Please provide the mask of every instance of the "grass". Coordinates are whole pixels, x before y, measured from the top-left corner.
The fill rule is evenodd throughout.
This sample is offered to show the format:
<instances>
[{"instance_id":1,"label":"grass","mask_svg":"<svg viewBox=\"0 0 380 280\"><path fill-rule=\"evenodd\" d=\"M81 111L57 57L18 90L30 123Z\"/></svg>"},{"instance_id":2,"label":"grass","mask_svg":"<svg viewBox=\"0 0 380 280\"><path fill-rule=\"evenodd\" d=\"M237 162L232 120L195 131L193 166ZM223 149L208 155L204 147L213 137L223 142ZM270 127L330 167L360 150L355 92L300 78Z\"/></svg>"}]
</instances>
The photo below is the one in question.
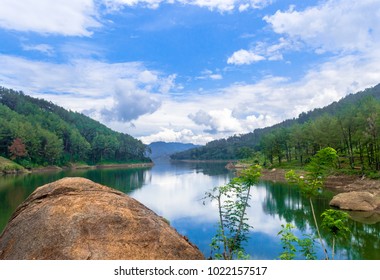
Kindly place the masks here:
<instances>
[{"instance_id":1,"label":"grass","mask_svg":"<svg viewBox=\"0 0 380 280\"><path fill-rule=\"evenodd\" d=\"M353 170L349 165L348 160L340 158L340 168L333 169L333 173L336 175L342 174L343 175L349 175L360 176L364 175L368 178L378 180L380 180L380 172L372 170L368 165L363 172L359 166L356 166ZM279 165L277 158L271 165L268 161L266 161L267 165L263 165L264 160L260 159L260 163L264 168L271 169L275 168L279 169L290 170L305 170L305 166L307 163L301 165L300 161L294 159L289 162L284 159ZM258 159L252 160L254 159L244 159L237 162L244 164L252 164L257 163Z\"/></svg>"},{"instance_id":2,"label":"grass","mask_svg":"<svg viewBox=\"0 0 380 280\"><path fill-rule=\"evenodd\" d=\"M0 173L6 173L4 174L10 173L21 172L25 171L25 168L18 164L10 160L0 156Z\"/></svg>"}]
</instances>

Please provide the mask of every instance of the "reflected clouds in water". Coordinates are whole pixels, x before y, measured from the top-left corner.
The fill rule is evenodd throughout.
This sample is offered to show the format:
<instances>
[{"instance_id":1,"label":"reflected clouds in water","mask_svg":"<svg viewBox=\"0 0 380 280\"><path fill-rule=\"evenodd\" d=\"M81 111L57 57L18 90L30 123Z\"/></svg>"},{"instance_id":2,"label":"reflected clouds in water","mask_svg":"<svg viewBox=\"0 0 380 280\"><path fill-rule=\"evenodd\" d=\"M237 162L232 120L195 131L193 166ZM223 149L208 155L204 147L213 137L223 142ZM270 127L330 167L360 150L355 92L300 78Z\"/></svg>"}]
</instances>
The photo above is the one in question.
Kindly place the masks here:
<instances>
[{"instance_id":1,"label":"reflected clouds in water","mask_svg":"<svg viewBox=\"0 0 380 280\"><path fill-rule=\"evenodd\" d=\"M221 175L215 176L210 176L195 170L183 172L156 172L153 168L149 181L143 188L135 190L130 195L160 215L164 217L173 223L178 220L186 219L192 223L203 224L214 224L218 222L218 212L216 200L211 202L208 199L204 205L203 200L205 193L214 187L224 185L229 182L232 176ZM262 202L267 194L266 189L254 187L252 190L252 198L250 202L251 207L247 208L247 213L250 223L253 227L253 231L259 231L266 234L275 235L279 230L283 222L278 215L269 215L263 212Z\"/></svg>"}]
</instances>

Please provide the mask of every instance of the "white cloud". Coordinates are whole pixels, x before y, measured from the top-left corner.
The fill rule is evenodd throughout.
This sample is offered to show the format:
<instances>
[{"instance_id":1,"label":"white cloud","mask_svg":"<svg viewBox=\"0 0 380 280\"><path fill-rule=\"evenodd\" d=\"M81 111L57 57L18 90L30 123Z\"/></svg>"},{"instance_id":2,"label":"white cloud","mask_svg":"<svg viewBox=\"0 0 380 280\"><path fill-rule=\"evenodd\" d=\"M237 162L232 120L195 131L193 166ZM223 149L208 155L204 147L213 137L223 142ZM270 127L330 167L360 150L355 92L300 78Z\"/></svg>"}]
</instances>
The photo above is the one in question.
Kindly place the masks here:
<instances>
[{"instance_id":1,"label":"white cloud","mask_svg":"<svg viewBox=\"0 0 380 280\"><path fill-rule=\"evenodd\" d=\"M116 10L120 9L124 6L135 6L139 5L143 7L154 9L158 8L162 4L173 4L177 3L207 8L211 10L216 10L221 12L225 12L230 11L237 9L242 12L250 8L253 9L260 9L272 3L272 0L103 0L109 10Z\"/></svg>"},{"instance_id":2,"label":"white cloud","mask_svg":"<svg viewBox=\"0 0 380 280\"><path fill-rule=\"evenodd\" d=\"M234 133L241 132L242 130L239 120L233 117L230 109L225 108L222 110L212 110L208 113L202 110L197 111L195 114L190 114L187 116L197 124L206 127L205 132L212 134L225 133Z\"/></svg>"},{"instance_id":3,"label":"white cloud","mask_svg":"<svg viewBox=\"0 0 380 280\"><path fill-rule=\"evenodd\" d=\"M177 74L172 74L165 78L161 78L159 91L164 94L167 94L171 89L179 87L179 86L176 85L175 80L177 76Z\"/></svg>"},{"instance_id":4,"label":"white cloud","mask_svg":"<svg viewBox=\"0 0 380 280\"><path fill-rule=\"evenodd\" d=\"M137 119L141 116L147 114L151 114L155 112L161 105L159 98L150 93L145 90L139 89L135 81L131 80L123 79L117 82L115 86L114 95L114 104L111 109L105 108L101 111L104 118L108 121L112 120L116 120L122 122L129 122Z\"/></svg>"},{"instance_id":5,"label":"white cloud","mask_svg":"<svg viewBox=\"0 0 380 280\"><path fill-rule=\"evenodd\" d=\"M259 116L251 115L246 117L246 126L252 131L257 128L261 128L271 126L277 123L269 114L265 115L261 114Z\"/></svg>"},{"instance_id":6,"label":"white cloud","mask_svg":"<svg viewBox=\"0 0 380 280\"><path fill-rule=\"evenodd\" d=\"M212 74L208 77L210 77L210 79L215 80L219 80L223 79L223 76L220 74Z\"/></svg>"},{"instance_id":7,"label":"white cloud","mask_svg":"<svg viewBox=\"0 0 380 280\"><path fill-rule=\"evenodd\" d=\"M206 7L212 10L216 9L220 11L231 11L237 8L240 11L244 11L250 8L255 9L260 9L268 5L273 1L270 0L177 0L177 1L182 3L196 5L202 7Z\"/></svg>"},{"instance_id":8,"label":"white cloud","mask_svg":"<svg viewBox=\"0 0 380 280\"><path fill-rule=\"evenodd\" d=\"M185 94L179 99L168 97L162 102L162 106L153 115L145 115L135 122L138 131L143 126L146 130L142 134L144 140L148 143L152 141L184 139L189 142L204 144L212 139L218 139L241 133L247 133L255 129L270 126L290 118L297 117L300 113L311 110L317 107L322 107L340 99L349 93L353 93L375 85L380 81L380 50L375 53L370 53L366 56L335 56L329 61L315 66L306 72L304 76L297 80L292 80L288 78L268 76L254 83L248 84L233 84L225 88L215 89L198 93L190 92ZM191 135L198 135L199 138L190 137L182 138L179 133L184 129L191 131ZM160 132L150 133L160 126ZM168 130L163 129L165 126Z\"/></svg>"},{"instance_id":9,"label":"white cloud","mask_svg":"<svg viewBox=\"0 0 380 280\"><path fill-rule=\"evenodd\" d=\"M230 64L242 65L245 64L252 64L252 63L260 61L265 60L265 57L262 56L254 53L253 52L241 49L241 50L235 52L232 56L228 58L227 63Z\"/></svg>"},{"instance_id":10,"label":"white cloud","mask_svg":"<svg viewBox=\"0 0 380 280\"><path fill-rule=\"evenodd\" d=\"M162 127L159 132L146 136L140 137L140 140L144 143L149 144L153 142L159 141L170 142L174 142L189 143L198 144L202 145L210 141L214 140L213 137L205 135L199 134L195 134L192 130L188 129L176 130L175 129Z\"/></svg>"},{"instance_id":11,"label":"white cloud","mask_svg":"<svg viewBox=\"0 0 380 280\"><path fill-rule=\"evenodd\" d=\"M47 44L29 45L23 44L22 46L23 50L28 51L35 51L40 52L49 56L52 56L54 53L54 48L51 46Z\"/></svg>"},{"instance_id":12,"label":"white cloud","mask_svg":"<svg viewBox=\"0 0 380 280\"><path fill-rule=\"evenodd\" d=\"M140 6L149 8L154 9L158 8L161 3L166 2L165 0L103 0L103 1L106 6L110 11L114 10L118 10L122 8L124 6L133 6L140 5Z\"/></svg>"},{"instance_id":13,"label":"white cloud","mask_svg":"<svg viewBox=\"0 0 380 280\"><path fill-rule=\"evenodd\" d=\"M363 13L368 12L371 18L378 18L375 13L379 13L377 1L367 0L348 4L344 1L327 1L303 11L290 10L265 17L265 19L278 34L278 40L256 42L250 49L237 51L229 58L228 64L248 64L263 60L282 60L285 52L294 50L301 51L304 46L317 52L325 53L324 62L312 65L308 71L304 64L305 73L295 80L285 77L268 76L263 78L256 78L256 83L232 84L228 87L199 92L190 92L181 90L181 94L172 94L180 87L176 84L177 74L163 74L153 69L147 69L142 62L109 63L93 59L102 52L84 45L73 46L68 44L52 50L48 45L24 45L24 50L47 53L60 50L69 53L82 49L87 54L78 56L90 59L71 57L67 63L54 63L34 61L14 56L0 55L0 82L2 86L23 90L28 94L47 99L67 108L78 111L88 110L95 119L101 120L104 116L108 117L106 124L117 130L130 133L147 143L159 140L189 142L203 144L211 140L251 131L257 128L272 125L288 118L296 117L299 113L323 106L339 99L347 94L375 85L380 81L380 51L377 47L380 40L378 25L372 19L364 19ZM228 8L228 2L236 9L255 1L224 1L224 7L221 1L203 1L204 7L220 11ZM219 80L224 78L217 68L215 71L205 70L197 78L202 79ZM78 31L70 33L74 35L89 36L93 27L77 24ZM37 28L32 21L28 30L47 33L70 34L64 30L51 32ZM127 2L131 5L143 4L148 5L161 4L166 1L140 1L136 0ZM96 20L96 13L91 10L82 14ZM201 1L181 1L185 4L201 6ZM7 23L0 10L0 27ZM346 9L344 15L338 10L342 7ZM131 128L130 120L134 122L135 128ZM68 9L72 2L67 1ZM78 3L90 3L79 0Z\"/></svg>"},{"instance_id":14,"label":"white cloud","mask_svg":"<svg viewBox=\"0 0 380 280\"><path fill-rule=\"evenodd\" d=\"M199 125L204 125L209 126L212 122L212 118L209 114L202 110L198 110L195 114L189 114L189 118L194 121L194 123L198 124Z\"/></svg>"},{"instance_id":15,"label":"white cloud","mask_svg":"<svg viewBox=\"0 0 380 280\"><path fill-rule=\"evenodd\" d=\"M345 54L357 51L366 52L376 49L380 42L380 28L378 24L378 19L380 12L380 2L375 0L368 0L352 2L343 0L330 0L322 2L316 6L309 7L302 11L297 11L293 5L286 12L278 11L273 15L263 17L263 20L270 24L273 31L281 35L277 43L261 42L256 42L254 46L247 50L240 50L236 52L228 59L227 63L236 65L251 64L263 60L284 60L284 52L299 51L303 48L313 49L316 54L324 54L328 52Z\"/></svg>"},{"instance_id":16,"label":"white cloud","mask_svg":"<svg viewBox=\"0 0 380 280\"><path fill-rule=\"evenodd\" d=\"M146 69L142 63L133 62L127 63L109 63L92 60L73 60L65 64L34 61L12 56L0 55L0 80L2 85L11 88L24 91L29 94L43 98L48 98L52 101L73 110L80 111L93 109L94 116L100 117L99 112L103 112L108 120L130 121L144 114L149 114L158 109L161 103L159 97L161 87L167 83L168 77L161 77L158 73Z\"/></svg>"},{"instance_id":17,"label":"white cloud","mask_svg":"<svg viewBox=\"0 0 380 280\"><path fill-rule=\"evenodd\" d=\"M239 11L242 12L247 10L248 8L249 10L250 5L248 4L241 4L239 7Z\"/></svg>"},{"instance_id":18,"label":"white cloud","mask_svg":"<svg viewBox=\"0 0 380 280\"><path fill-rule=\"evenodd\" d=\"M241 65L245 64L249 65L259 61L268 60L270 61L283 60L283 52L290 51L294 51L299 49L299 45L297 42L281 37L277 43L271 44L264 42L257 42L253 48L249 50L240 50L236 52L230 57L228 58L227 63L232 64Z\"/></svg>"},{"instance_id":19,"label":"white cloud","mask_svg":"<svg viewBox=\"0 0 380 280\"><path fill-rule=\"evenodd\" d=\"M49 35L56 34L66 36L91 36L94 30L103 27L101 16L104 12L101 8L105 6L107 11L111 13L126 7L132 7L139 6L145 8L157 9L161 4L177 4L198 6L221 12L231 11L236 9L244 11L250 8L255 9L262 8L270 4L272 0L57 0L53 1L47 0L25 0L21 1L7 0L0 0L0 28L25 32L30 31Z\"/></svg>"},{"instance_id":20,"label":"white cloud","mask_svg":"<svg viewBox=\"0 0 380 280\"><path fill-rule=\"evenodd\" d=\"M156 83L158 79L158 76L151 71L147 70L144 70L138 74L138 81L142 83L149 84Z\"/></svg>"},{"instance_id":21,"label":"white cloud","mask_svg":"<svg viewBox=\"0 0 380 280\"><path fill-rule=\"evenodd\" d=\"M101 27L101 23L97 20L98 15L94 0L56 0L53 2L49 0L25 0L21 1L7 0L0 0L0 28L21 31L30 31L47 34L58 34L68 36L90 36L93 29Z\"/></svg>"},{"instance_id":22,"label":"white cloud","mask_svg":"<svg viewBox=\"0 0 380 280\"><path fill-rule=\"evenodd\" d=\"M310 7L302 11L296 11L293 7L286 12L278 11L272 16L265 16L263 19L268 22L276 33L285 34L291 38L300 40L315 48L318 52L327 51L335 52L338 51L363 51L369 48L377 47L380 42L380 27L379 23L380 7L380 2L376 0L348 1L344 0L327 0L316 6Z\"/></svg>"},{"instance_id":23,"label":"white cloud","mask_svg":"<svg viewBox=\"0 0 380 280\"><path fill-rule=\"evenodd\" d=\"M201 76L196 77L196 79L201 80L208 80L206 79L215 80L222 80L223 78L223 76L219 73L214 73L214 72L207 69L203 71L202 70Z\"/></svg>"},{"instance_id":24,"label":"white cloud","mask_svg":"<svg viewBox=\"0 0 380 280\"><path fill-rule=\"evenodd\" d=\"M276 77L269 77L254 84L240 85L232 85L231 87L224 89L224 98L226 103L234 104L234 109L233 114L237 119L249 118L249 116L255 116L256 118L261 115L269 117L267 124L279 122L285 119L296 117L302 112L308 111L318 107L322 107L340 99L349 93L354 93L365 88L373 86L379 83L380 79L380 51L376 53L371 53L365 56L348 56L331 58L331 60L309 70L301 79L294 81L287 79ZM229 95L233 96L233 100L225 100ZM361 73L367 73L362 76Z\"/></svg>"}]
</instances>

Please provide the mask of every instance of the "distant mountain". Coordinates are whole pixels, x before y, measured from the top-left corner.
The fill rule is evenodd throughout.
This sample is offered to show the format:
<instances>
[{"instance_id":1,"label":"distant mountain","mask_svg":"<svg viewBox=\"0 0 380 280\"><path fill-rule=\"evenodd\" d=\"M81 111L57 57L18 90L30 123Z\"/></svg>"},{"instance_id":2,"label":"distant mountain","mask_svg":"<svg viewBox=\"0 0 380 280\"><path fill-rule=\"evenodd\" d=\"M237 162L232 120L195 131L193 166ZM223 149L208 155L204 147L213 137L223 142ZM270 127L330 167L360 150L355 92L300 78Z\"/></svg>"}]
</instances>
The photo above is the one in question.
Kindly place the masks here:
<instances>
[{"instance_id":1,"label":"distant mountain","mask_svg":"<svg viewBox=\"0 0 380 280\"><path fill-rule=\"evenodd\" d=\"M31 97L22 92L0 87L0 156L14 161L27 168L31 167L51 165L66 165L72 163L86 163L90 164L109 163L123 163L146 162L151 160L144 155L147 147L140 141L127 134L116 132L102 124L80 113L69 111L45 100Z\"/></svg>"},{"instance_id":2,"label":"distant mountain","mask_svg":"<svg viewBox=\"0 0 380 280\"><path fill-rule=\"evenodd\" d=\"M160 141L158 142L154 142L147 146L151 149L151 152L150 157L153 161L164 160L169 160L171 155L175 153L184 151L195 148L200 147L199 145L195 145L190 143L169 142L164 142Z\"/></svg>"}]
</instances>

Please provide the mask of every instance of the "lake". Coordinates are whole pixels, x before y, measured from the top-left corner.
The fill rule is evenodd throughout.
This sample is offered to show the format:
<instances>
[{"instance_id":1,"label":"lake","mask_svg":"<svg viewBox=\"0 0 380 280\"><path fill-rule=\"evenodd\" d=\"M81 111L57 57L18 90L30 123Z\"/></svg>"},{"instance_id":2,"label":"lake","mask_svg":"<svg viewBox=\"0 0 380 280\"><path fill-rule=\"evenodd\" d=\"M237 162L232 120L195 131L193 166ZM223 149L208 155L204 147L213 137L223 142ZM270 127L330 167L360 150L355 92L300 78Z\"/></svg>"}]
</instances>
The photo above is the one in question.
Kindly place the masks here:
<instances>
[{"instance_id":1,"label":"lake","mask_svg":"<svg viewBox=\"0 0 380 280\"><path fill-rule=\"evenodd\" d=\"M217 227L218 213L216 204L208 202L204 205L203 200L205 193L214 187L226 184L235 175L230 171L224 168L225 163L210 163L158 162L154 167L143 169L112 169L78 170L20 175L9 175L0 177L0 231L2 231L16 207L37 187L64 177L84 177L101 184L106 185L128 194L138 200L158 214L169 220L171 225L181 234L187 236L204 254L206 258L210 256L210 249L209 245ZM252 259L270 260L277 259L282 251L282 247L278 233L281 229L281 224L291 223L296 226L294 233L301 238L303 234L315 232L308 200L301 196L297 188L282 183L266 182L262 181L252 189L252 197L248 211L249 224L253 226L246 249ZM370 219L363 223L363 217L356 215L354 220L348 221L351 232L350 240L339 241L337 245L336 259L361 259L365 260L380 259L380 222ZM318 217L326 209L333 194L325 191L321 196L314 200L314 206ZM331 245L331 238L325 238L325 243ZM319 258L323 258L321 250L317 250Z\"/></svg>"}]
</instances>

